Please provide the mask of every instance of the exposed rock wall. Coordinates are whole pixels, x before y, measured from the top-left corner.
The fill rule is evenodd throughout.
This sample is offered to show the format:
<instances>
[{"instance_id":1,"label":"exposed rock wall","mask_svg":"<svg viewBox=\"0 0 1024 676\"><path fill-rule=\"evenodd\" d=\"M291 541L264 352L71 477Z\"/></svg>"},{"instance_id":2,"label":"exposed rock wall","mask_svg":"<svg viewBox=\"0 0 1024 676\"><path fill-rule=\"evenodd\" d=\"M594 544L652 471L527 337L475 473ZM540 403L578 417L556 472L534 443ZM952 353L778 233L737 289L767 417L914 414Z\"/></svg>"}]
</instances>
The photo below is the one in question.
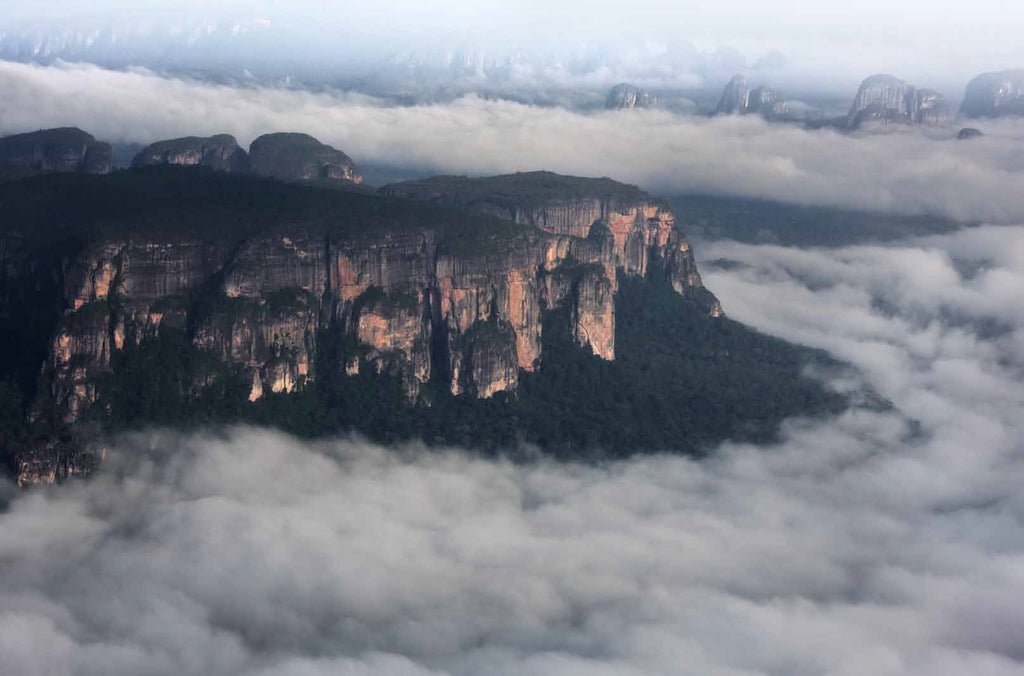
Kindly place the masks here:
<instances>
[{"instance_id":1,"label":"exposed rock wall","mask_svg":"<svg viewBox=\"0 0 1024 676\"><path fill-rule=\"evenodd\" d=\"M330 224L286 223L232 241L166 232L94 241L76 254L64 274L62 295L65 312L53 334L36 412L48 404L69 424L103 401L102 376L113 370L116 353L172 330L214 361L241 371L251 400L305 388L328 368L351 374L366 370L397 375L412 399L431 378L446 384L452 393L486 397L517 388L520 371L535 370L542 355L543 310L561 305L567 309L575 342L604 360L615 359L615 298L618 274L662 277L682 294L703 300L710 315L721 314L716 300L704 290L686 239L674 229L675 217L667 206L650 198L559 196L512 207L507 217L524 225L506 247L440 239L430 227L360 232L336 231ZM187 392L196 396L219 377L215 369L194 372ZM339 344L359 346L341 362L324 360L325 348Z\"/></svg>"}]
</instances>

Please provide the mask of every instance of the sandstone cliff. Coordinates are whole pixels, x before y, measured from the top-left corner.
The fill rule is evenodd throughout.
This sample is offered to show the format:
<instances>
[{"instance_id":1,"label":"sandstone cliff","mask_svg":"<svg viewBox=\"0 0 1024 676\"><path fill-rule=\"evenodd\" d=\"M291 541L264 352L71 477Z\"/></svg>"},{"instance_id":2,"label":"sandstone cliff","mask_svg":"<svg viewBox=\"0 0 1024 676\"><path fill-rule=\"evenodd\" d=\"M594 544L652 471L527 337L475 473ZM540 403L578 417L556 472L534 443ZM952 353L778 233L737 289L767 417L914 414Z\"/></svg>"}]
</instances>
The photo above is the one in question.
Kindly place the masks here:
<instances>
[{"instance_id":1,"label":"sandstone cliff","mask_svg":"<svg viewBox=\"0 0 1024 676\"><path fill-rule=\"evenodd\" d=\"M847 118L847 128L854 129L891 124L920 125L937 125L949 123L951 119L947 104L940 93L930 89L918 89L902 80L890 75L874 75L863 81L856 95Z\"/></svg>"},{"instance_id":2,"label":"sandstone cliff","mask_svg":"<svg viewBox=\"0 0 1024 676\"><path fill-rule=\"evenodd\" d=\"M251 143L249 152L250 168L253 173L288 181L305 180L343 180L359 183L363 180L351 159L344 153L320 142L311 136L298 133L274 133L260 136Z\"/></svg>"},{"instance_id":3,"label":"sandstone cliff","mask_svg":"<svg viewBox=\"0 0 1024 676\"><path fill-rule=\"evenodd\" d=\"M1003 115L1024 115L1024 69L1014 69L998 72L984 73L971 80L967 87L961 109L962 113L969 117L995 117Z\"/></svg>"},{"instance_id":4,"label":"sandstone cliff","mask_svg":"<svg viewBox=\"0 0 1024 676\"><path fill-rule=\"evenodd\" d=\"M485 398L516 389L522 373L534 372L541 360L544 310L564 308L575 344L607 361L616 358L616 294L621 275L661 280L714 316L722 314L715 298L703 287L686 239L676 229L671 209L638 189L605 179L578 179L541 172L483 179L446 178L389 186L382 196L315 189L252 178L168 167L161 171L125 172L83 186L58 204L29 205L32 223L0 232L0 291L6 307L25 297L60 310L37 321L47 344L32 416L76 426L122 408L124 369L141 368L132 356L151 341L172 341L184 361L179 378L169 385L176 397L199 398L223 389L226 378L242 383L241 397L255 402L271 394L297 393L328 374L382 373L396 376L406 396L415 401L430 381L454 394ZM45 453L25 458L24 481L35 481L56 471ZM187 188L191 203L178 204ZM77 471L65 461L64 474Z\"/></svg>"},{"instance_id":5,"label":"sandstone cliff","mask_svg":"<svg viewBox=\"0 0 1024 676\"><path fill-rule=\"evenodd\" d=\"M203 165L219 171L239 172L248 171L248 157L246 151L239 147L235 138L227 134L220 134L208 138L190 137L161 141L148 146L138 153L132 161L132 168L156 164L172 164L186 166Z\"/></svg>"},{"instance_id":6,"label":"sandstone cliff","mask_svg":"<svg viewBox=\"0 0 1024 676\"><path fill-rule=\"evenodd\" d=\"M104 174L112 171L114 164L113 152L109 144L99 142L91 135L77 128L57 128L0 138L0 179L9 179L48 173L75 173Z\"/></svg>"}]
</instances>

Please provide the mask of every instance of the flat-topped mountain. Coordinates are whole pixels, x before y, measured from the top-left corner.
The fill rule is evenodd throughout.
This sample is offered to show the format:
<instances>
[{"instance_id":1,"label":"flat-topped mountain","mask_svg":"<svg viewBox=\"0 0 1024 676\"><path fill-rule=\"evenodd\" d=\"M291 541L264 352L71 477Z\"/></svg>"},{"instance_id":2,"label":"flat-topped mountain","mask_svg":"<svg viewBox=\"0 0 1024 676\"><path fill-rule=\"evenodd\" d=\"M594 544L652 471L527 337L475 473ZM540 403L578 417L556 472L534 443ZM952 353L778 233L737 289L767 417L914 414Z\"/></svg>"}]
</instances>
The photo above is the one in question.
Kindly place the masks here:
<instances>
[{"instance_id":1,"label":"flat-topped mountain","mask_svg":"<svg viewBox=\"0 0 1024 676\"><path fill-rule=\"evenodd\" d=\"M288 181L297 180L345 180L360 184L362 178L353 161L343 152L321 142L309 135L298 133L274 133L260 136L250 144L249 155L250 168L253 173Z\"/></svg>"},{"instance_id":2,"label":"flat-topped mountain","mask_svg":"<svg viewBox=\"0 0 1024 676\"><path fill-rule=\"evenodd\" d=\"M206 138L198 137L187 137L156 142L148 146L138 153L133 160L132 167L139 167L160 164L172 164L186 166L199 165L222 171L243 172L248 170L248 155L238 144L233 135L221 134Z\"/></svg>"},{"instance_id":3,"label":"flat-topped mountain","mask_svg":"<svg viewBox=\"0 0 1024 676\"><path fill-rule=\"evenodd\" d=\"M851 129L891 124L920 125L935 125L948 123L950 119L948 107L942 95L932 89L919 89L894 76L882 74L868 77L862 83L854 99L847 117L846 126Z\"/></svg>"},{"instance_id":4,"label":"flat-topped mountain","mask_svg":"<svg viewBox=\"0 0 1024 676\"><path fill-rule=\"evenodd\" d=\"M538 172L478 179L446 177L387 187L382 195L340 191L194 167L158 166L104 176L47 176L0 184L0 199L9 209L0 228L0 375L18 385L30 426L5 433L9 459L24 484L87 471L96 456L82 440L86 431L144 424L250 420L312 435L355 428L383 441L416 436L429 442L504 449L524 440L569 458L601 449L617 454L676 448L694 452L724 437L770 434L785 415L834 409L841 401L801 375L808 352L759 335L723 317L714 295L704 288L687 240L668 205L631 185Z\"/></svg>"},{"instance_id":5,"label":"flat-topped mountain","mask_svg":"<svg viewBox=\"0 0 1024 676\"><path fill-rule=\"evenodd\" d=\"M78 128L69 127L49 129L0 138L0 179L9 179L48 173L75 173L104 174L112 171L114 164L113 152L110 145L96 140L93 136Z\"/></svg>"},{"instance_id":6,"label":"flat-topped mountain","mask_svg":"<svg viewBox=\"0 0 1024 676\"><path fill-rule=\"evenodd\" d=\"M1005 115L1024 115L1024 69L1013 69L1004 71L984 73L971 80L967 87L961 109L961 113L969 117L995 117Z\"/></svg>"}]
</instances>

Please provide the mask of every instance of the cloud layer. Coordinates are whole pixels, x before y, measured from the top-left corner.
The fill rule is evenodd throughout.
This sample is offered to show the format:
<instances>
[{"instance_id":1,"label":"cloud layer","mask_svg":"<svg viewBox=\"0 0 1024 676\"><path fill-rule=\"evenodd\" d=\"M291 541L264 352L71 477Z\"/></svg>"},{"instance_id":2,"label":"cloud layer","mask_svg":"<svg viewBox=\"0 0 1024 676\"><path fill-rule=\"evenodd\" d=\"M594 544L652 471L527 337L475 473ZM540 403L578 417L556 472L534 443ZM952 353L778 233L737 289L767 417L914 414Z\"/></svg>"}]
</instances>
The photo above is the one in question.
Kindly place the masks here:
<instances>
[{"instance_id":1,"label":"cloud layer","mask_svg":"<svg viewBox=\"0 0 1024 676\"><path fill-rule=\"evenodd\" d=\"M864 408L827 422L792 421L783 444L765 448L729 444L703 463L665 455L598 467L540 463L526 466L484 460L453 450L383 449L352 440L308 444L276 433L244 428L184 437L167 431L123 438L114 445L114 460L92 481L17 495L0 519L0 665L17 674L317 675L322 674L645 674L1016 675L1024 672L1024 416L1024 324L1019 301L1024 283L1024 229L989 227L885 247L809 250L717 243L700 251L706 259L727 258L741 265L707 270L706 279L735 317L773 333L831 350L852 361L894 408L885 412Z\"/></svg>"},{"instance_id":2,"label":"cloud layer","mask_svg":"<svg viewBox=\"0 0 1024 676\"><path fill-rule=\"evenodd\" d=\"M855 136L776 125L749 118L696 118L655 111L633 111L590 114L468 97L447 104L393 107L367 97L281 89L228 87L160 77L146 70L110 71L87 65L36 66L0 61L0 134L76 124L104 140L148 143L163 138L229 132L245 145L261 132L302 130L344 150L362 163L403 167L422 172L484 174L540 169L583 175L602 175L639 184L658 193L699 192L766 198L801 203L915 214L930 213L965 220L1024 223L1024 153L1024 124L1009 122L987 126L988 136L965 143L952 140L953 130L931 134L911 130L875 135Z\"/></svg>"}]
</instances>

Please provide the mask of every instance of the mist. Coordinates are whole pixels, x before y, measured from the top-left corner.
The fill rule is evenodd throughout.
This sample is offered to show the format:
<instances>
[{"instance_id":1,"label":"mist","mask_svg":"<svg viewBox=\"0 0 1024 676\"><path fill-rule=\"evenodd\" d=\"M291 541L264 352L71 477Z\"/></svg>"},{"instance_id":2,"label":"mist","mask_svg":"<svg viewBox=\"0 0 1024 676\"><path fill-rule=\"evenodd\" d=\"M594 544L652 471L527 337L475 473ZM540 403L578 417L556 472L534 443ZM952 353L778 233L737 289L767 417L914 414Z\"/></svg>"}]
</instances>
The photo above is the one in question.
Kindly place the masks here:
<instances>
[{"instance_id":1,"label":"mist","mask_svg":"<svg viewBox=\"0 0 1024 676\"><path fill-rule=\"evenodd\" d=\"M913 127L880 134L847 135L827 130L811 131L795 126L769 124L753 116L709 119L654 110L582 113L468 96L443 104L396 106L362 95L275 88L215 85L187 79L162 77L144 69L112 71L81 63L46 67L0 61L0 133L24 132L44 127L79 126L107 141L144 143L181 136L232 133L245 146L259 134L276 131L304 131L347 152L359 164L389 165L418 173L492 174L542 169L577 175L601 175L640 185L656 194L705 193L764 198L797 203L911 214L930 214L965 221L1024 223L1024 158L1018 150L1024 139L1024 124L1017 120L982 124L988 135L965 143L954 140L955 129L924 131Z\"/></svg>"},{"instance_id":2,"label":"mist","mask_svg":"<svg viewBox=\"0 0 1024 676\"><path fill-rule=\"evenodd\" d=\"M790 420L778 445L726 444L703 462L664 454L597 466L540 462L526 465L482 459L469 449L383 448L352 438L307 443L270 430L232 428L189 434L155 430L112 439L106 464L92 479L23 493L8 488L9 507L0 518L0 664L17 674L407 674L644 674L1015 675L1024 672L1024 445L1024 315L1024 227L984 227L881 246L802 250L722 242L699 245L705 280L735 318L782 337L829 350L854 365L859 376L832 385L854 391L868 385L893 405L856 408L834 420Z\"/></svg>"},{"instance_id":3,"label":"mist","mask_svg":"<svg viewBox=\"0 0 1024 676\"><path fill-rule=\"evenodd\" d=\"M16 1L7 3L0 24L0 54L20 60L82 59L115 67L198 68L211 72L302 77L320 82L377 79L397 63L431 64L445 68L465 55L507 63L520 85L549 86L571 76L574 86L607 87L618 79L640 80L649 86L720 89L734 72L743 71L774 86L819 95L851 97L860 79L877 72L892 72L923 86L936 87L956 101L968 79L981 72L1024 65L1024 51L1019 40L1020 8L999 0L983 0L969 4L943 0L903 3L898 10L880 0L843 4L788 0L767 5L749 0L728 0L714 4L644 0L623 7L620 3L523 0L512 5L484 5L458 0L323 3L228 0L174 0L78 2L74 0L42 3Z\"/></svg>"}]
</instances>

